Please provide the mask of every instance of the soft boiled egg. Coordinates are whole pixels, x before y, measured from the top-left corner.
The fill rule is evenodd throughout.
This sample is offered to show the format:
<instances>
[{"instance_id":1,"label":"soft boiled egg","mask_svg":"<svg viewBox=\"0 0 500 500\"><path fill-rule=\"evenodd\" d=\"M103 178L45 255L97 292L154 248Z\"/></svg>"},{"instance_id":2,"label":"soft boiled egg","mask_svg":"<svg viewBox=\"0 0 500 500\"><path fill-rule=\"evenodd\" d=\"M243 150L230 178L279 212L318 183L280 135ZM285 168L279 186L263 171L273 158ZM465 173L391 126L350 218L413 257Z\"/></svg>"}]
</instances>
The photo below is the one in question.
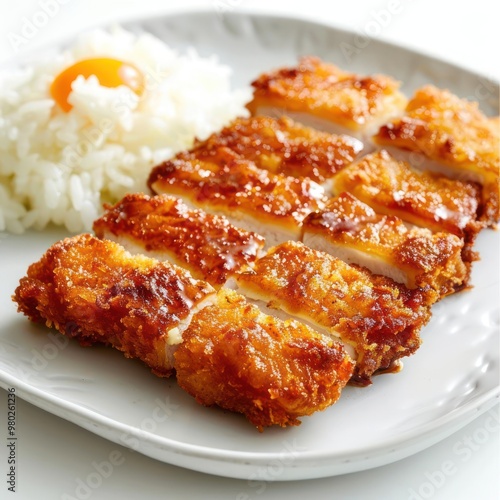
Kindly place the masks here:
<instances>
[{"instance_id":1,"label":"soft boiled egg","mask_svg":"<svg viewBox=\"0 0 500 500\"><path fill-rule=\"evenodd\" d=\"M128 87L139 96L143 93L145 83L143 74L133 64L112 58L92 58L79 61L62 71L54 80L50 88L50 92L52 97L61 108L66 112L70 111L72 106L68 101L68 97L72 90L72 83L77 77L81 75L86 78L95 75L99 81L100 85L112 88L124 85Z\"/></svg>"}]
</instances>

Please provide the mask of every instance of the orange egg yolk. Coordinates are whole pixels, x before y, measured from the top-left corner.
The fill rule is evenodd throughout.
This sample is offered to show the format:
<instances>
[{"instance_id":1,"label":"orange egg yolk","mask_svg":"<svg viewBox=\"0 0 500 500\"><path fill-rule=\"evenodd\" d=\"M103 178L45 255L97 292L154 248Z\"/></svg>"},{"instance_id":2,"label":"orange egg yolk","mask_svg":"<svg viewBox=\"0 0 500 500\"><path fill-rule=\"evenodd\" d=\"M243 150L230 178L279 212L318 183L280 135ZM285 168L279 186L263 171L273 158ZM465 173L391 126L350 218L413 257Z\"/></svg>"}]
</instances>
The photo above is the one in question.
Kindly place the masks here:
<instances>
[{"instance_id":1,"label":"orange egg yolk","mask_svg":"<svg viewBox=\"0 0 500 500\"><path fill-rule=\"evenodd\" d=\"M76 78L81 75L86 78L95 75L102 86L113 88L123 85L127 86L139 96L144 92L144 75L132 64L119 60L111 58L93 58L80 61L67 68L58 75L53 82L50 88L51 95L60 107L66 112L71 111L72 105L67 101L72 89L71 85Z\"/></svg>"}]
</instances>

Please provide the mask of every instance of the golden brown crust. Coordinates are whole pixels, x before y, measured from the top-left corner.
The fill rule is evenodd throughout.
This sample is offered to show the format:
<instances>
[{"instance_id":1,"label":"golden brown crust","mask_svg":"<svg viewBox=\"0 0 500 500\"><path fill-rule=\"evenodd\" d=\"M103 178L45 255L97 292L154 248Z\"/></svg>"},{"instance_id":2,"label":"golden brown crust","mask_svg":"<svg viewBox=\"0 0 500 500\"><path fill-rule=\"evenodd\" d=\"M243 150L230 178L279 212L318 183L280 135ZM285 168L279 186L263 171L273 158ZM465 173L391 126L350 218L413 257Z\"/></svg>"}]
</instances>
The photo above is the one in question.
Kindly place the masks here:
<instances>
[{"instance_id":1,"label":"golden brown crust","mask_svg":"<svg viewBox=\"0 0 500 500\"><path fill-rule=\"evenodd\" d=\"M221 147L226 147L262 168L272 172L294 177L308 177L320 184L330 178L338 171L355 160L363 147L361 142L351 137L326 133L302 125L286 117L278 119L264 116L256 116L248 118L240 118L202 142L198 142L192 152L198 159L207 158Z\"/></svg>"},{"instance_id":2,"label":"golden brown crust","mask_svg":"<svg viewBox=\"0 0 500 500\"><path fill-rule=\"evenodd\" d=\"M383 75L377 75L364 77L343 71L331 64L326 63L315 57L303 57L296 67L279 69L262 75L252 83L254 90L253 100L246 106L255 115L260 107L270 107L282 109L286 112L305 112L332 121L355 131L365 128L385 116L389 119L397 110L405 108L406 100L398 90L399 84L390 77Z\"/></svg>"},{"instance_id":3,"label":"golden brown crust","mask_svg":"<svg viewBox=\"0 0 500 500\"><path fill-rule=\"evenodd\" d=\"M199 403L209 406L214 405L243 414L261 430L265 426L275 425L286 426L300 424L298 418L326 408L338 399L353 370L353 363L346 354L342 346L315 332L301 323L293 321L284 321L262 314L256 306L251 305L241 296L231 291L222 289L218 294L217 303L204 309L196 315L183 336L184 340L175 353L175 362L177 379L180 386L195 397Z\"/></svg>"},{"instance_id":4,"label":"golden brown crust","mask_svg":"<svg viewBox=\"0 0 500 500\"><path fill-rule=\"evenodd\" d=\"M477 103L461 99L447 91L428 85L416 91L415 95L408 103L404 117L381 127L374 139L377 144L387 147L392 146L421 154L430 159L448 166L450 175L476 179L485 186L483 217L489 224L499 220L499 206L500 132L497 118L489 119L479 109Z\"/></svg>"},{"instance_id":5,"label":"golden brown crust","mask_svg":"<svg viewBox=\"0 0 500 500\"><path fill-rule=\"evenodd\" d=\"M326 408L336 401L352 373L353 363L340 345L295 321L285 322L262 314L234 292L222 289L215 298L215 303L195 310L214 290L206 283L192 279L188 273L177 267L141 256L132 256L116 243L81 234L54 244L39 261L30 266L26 277L22 278L13 298L21 311L33 321L40 322L80 341L81 345L107 344L122 351L127 356L141 359L158 375L167 376L176 371L179 384L205 405L217 404L223 408L242 413L259 428L270 425L299 425L298 418ZM169 348L169 331L180 326L182 320L186 322L181 344Z\"/></svg>"},{"instance_id":6,"label":"golden brown crust","mask_svg":"<svg viewBox=\"0 0 500 500\"><path fill-rule=\"evenodd\" d=\"M267 301L270 307L278 308L340 334L342 341L352 346L358 355L355 372L355 380L364 384L369 383L371 376L378 370L386 368L400 358L412 354L420 345L418 331L430 319L430 308L436 297L435 293L430 293L419 290L410 290L382 276L375 276L364 270L350 266L342 261L324 253L313 250L298 242L288 242L270 249L267 255L257 261L254 270L241 273L236 279L242 289Z\"/></svg>"},{"instance_id":7,"label":"golden brown crust","mask_svg":"<svg viewBox=\"0 0 500 500\"><path fill-rule=\"evenodd\" d=\"M253 162L244 159L227 148L217 148L210 157L210 161L196 159L192 153L184 153L152 170L148 183L149 187L156 193L179 195L190 200L196 206L209 210L220 210L229 213L236 211L266 223L276 224L294 231L307 214L323 206L326 200L323 189L319 185L307 178L299 179L271 173L265 170L257 168Z\"/></svg>"},{"instance_id":8,"label":"golden brown crust","mask_svg":"<svg viewBox=\"0 0 500 500\"><path fill-rule=\"evenodd\" d=\"M345 247L382 260L387 264L395 267L404 272L408 280L405 284L412 288L430 286L440 293L441 297L466 287L470 274L470 267L463 263L461 256L463 241L454 235L447 233L432 233L426 229L416 228L409 229L399 217L378 214L370 207L349 193L341 193L338 197L332 198L324 209L310 214L303 222L303 233L319 235L335 246Z\"/></svg>"},{"instance_id":9,"label":"golden brown crust","mask_svg":"<svg viewBox=\"0 0 500 500\"><path fill-rule=\"evenodd\" d=\"M88 234L84 234L63 240L53 245L40 260L29 267L26 277L22 278L13 298L18 305L18 310L35 322L42 323L76 339L84 346L99 343L110 345L124 353L126 357L138 358L148 365L158 375L169 376L172 372L172 366L166 351L169 330L176 327L182 320L187 318L193 307L215 291L208 284L192 279L187 272L174 266L141 256L132 256L116 243L100 240Z\"/></svg>"},{"instance_id":10,"label":"golden brown crust","mask_svg":"<svg viewBox=\"0 0 500 500\"><path fill-rule=\"evenodd\" d=\"M411 169L407 163L395 160L385 150L365 156L359 161L347 167L337 174L334 180L334 189L336 193L347 191L382 214L395 215L407 222L438 232L449 232L464 239L469 248L472 244L475 237L483 225L477 222L478 212L480 204L480 187L474 183L458 181L434 174L417 172ZM472 256L464 256L465 260L471 260Z\"/></svg>"},{"instance_id":11,"label":"golden brown crust","mask_svg":"<svg viewBox=\"0 0 500 500\"><path fill-rule=\"evenodd\" d=\"M142 194L129 194L114 206L107 206L104 215L94 222L93 229L99 238L112 237L128 240L142 249L144 254L160 255L189 270L195 278L206 280L212 285L218 287L225 283L227 279L239 270L254 262L264 245L264 238L257 234L245 231L232 225L224 218L208 214L200 210L189 209L181 200L166 195L150 196Z\"/></svg>"}]
</instances>

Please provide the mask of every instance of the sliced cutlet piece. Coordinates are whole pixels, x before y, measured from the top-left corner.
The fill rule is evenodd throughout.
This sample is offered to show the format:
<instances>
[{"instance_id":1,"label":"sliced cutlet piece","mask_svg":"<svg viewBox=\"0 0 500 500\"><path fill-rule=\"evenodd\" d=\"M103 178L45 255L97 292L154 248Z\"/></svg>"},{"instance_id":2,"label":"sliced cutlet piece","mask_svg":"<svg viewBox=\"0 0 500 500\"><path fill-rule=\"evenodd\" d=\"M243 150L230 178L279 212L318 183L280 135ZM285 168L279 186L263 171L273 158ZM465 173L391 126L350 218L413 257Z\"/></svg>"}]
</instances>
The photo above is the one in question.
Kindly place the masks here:
<instances>
[{"instance_id":1,"label":"sliced cutlet piece","mask_svg":"<svg viewBox=\"0 0 500 500\"><path fill-rule=\"evenodd\" d=\"M252 299L265 302L269 308L280 309L337 338L353 349L356 355L356 365L352 382L362 385L369 384L372 375L377 371L391 368L401 358L415 352L420 344L419 330L426 324L430 317L430 307L438 295L419 289L411 290L384 276L374 275L365 269L351 266L333 256L311 249L299 242L287 242L270 249L267 254L256 262L253 270L245 271L236 277L238 290Z\"/></svg>"},{"instance_id":2,"label":"sliced cutlet piece","mask_svg":"<svg viewBox=\"0 0 500 500\"><path fill-rule=\"evenodd\" d=\"M385 75L362 76L342 70L332 64L326 63L315 57L303 57L295 67L287 67L263 74L252 83L254 88L253 99L247 106L253 115L265 115L276 116L287 115L300 122L318 129L333 133L345 133L366 142L371 141L371 137L382 124L403 112L407 100L399 90L399 83Z\"/></svg>"},{"instance_id":3,"label":"sliced cutlet piece","mask_svg":"<svg viewBox=\"0 0 500 500\"><path fill-rule=\"evenodd\" d=\"M250 231L255 231L265 237L267 246L300 237L300 224L307 214L324 206L326 199L323 187L307 178L298 179L280 174L274 174L259 168L252 162L241 157L227 148L219 148L206 160L197 159L193 153L183 153L153 169L148 182L149 187L153 192L173 195L181 198L189 205L209 212L227 217L231 223Z\"/></svg>"},{"instance_id":4,"label":"sliced cutlet piece","mask_svg":"<svg viewBox=\"0 0 500 500\"><path fill-rule=\"evenodd\" d=\"M477 103L462 99L448 91L429 85L417 90L407 106L404 116L382 126L374 138L375 143L387 149L398 158L407 160L416 167L434 170L452 178L475 181L483 185L481 217L490 226L499 221L500 128L499 117L489 118L482 113Z\"/></svg>"},{"instance_id":5,"label":"sliced cutlet piece","mask_svg":"<svg viewBox=\"0 0 500 500\"><path fill-rule=\"evenodd\" d=\"M176 371L180 385L204 405L217 404L225 409L242 413L259 428L270 425L299 425L298 418L326 408L337 400L343 387L352 373L353 363L341 346L298 322L285 322L265 315L232 292L221 290L218 295L210 285L193 279L188 272L170 264L142 256L132 256L115 242L101 240L89 235L81 235L55 243L40 260L30 266L26 277L22 278L13 298L17 302L19 310L35 322L43 323L79 340L82 345L107 344L123 352L126 356L140 359L158 375L167 376Z\"/></svg>"},{"instance_id":6,"label":"sliced cutlet piece","mask_svg":"<svg viewBox=\"0 0 500 500\"><path fill-rule=\"evenodd\" d=\"M215 301L215 290L207 283L193 279L188 272L176 266L139 255L133 256L115 242L100 239L85 234L66 239L54 244L38 261L30 266L26 276L22 278L13 298L18 305L18 310L26 315L32 321L44 324L76 339L83 345L102 344L109 345L123 352L126 357L141 359L156 375L169 376L173 370L173 353L182 338L182 333L192 319L193 314Z\"/></svg>"},{"instance_id":7,"label":"sliced cutlet piece","mask_svg":"<svg viewBox=\"0 0 500 500\"><path fill-rule=\"evenodd\" d=\"M160 260L165 260L188 269L195 278L205 280L218 289L236 272L253 263L263 249L265 238L255 233L246 231L230 224L226 218L209 214L201 210L188 208L180 199L166 195L150 196L138 193L127 195L114 206L107 206L104 215L94 222L93 228L97 236L118 242L133 254L141 253Z\"/></svg>"},{"instance_id":8,"label":"sliced cutlet piece","mask_svg":"<svg viewBox=\"0 0 500 500\"><path fill-rule=\"evenodd\" d=\"M303 222L303 243L311 248L326 252L350 264L355 264L365 267L375 274L382 274L410 288L423 288L432 287L442 297L466 287L470 276L470 263L464 263L461 256L464 244L462 239L449 233L433 233L428 229L413 227L409 228L401 219L395 216L378 214L369 206L348 193L341 193L338 197L332 198L324 209L310 214Z\"/></svg>"},{"instance_id":9,"label":"sliced cutlet piece","mask_svg":"<svg viewBox=\"0 0 500 500\"><path fill-rule=\"evenodd\" d=\"M454 180L434 173L417 171L411 168L408 163L396 160L387 151L383 150L366 156L339 172L332 181L335 193L349 192L363 202L371 206L376 212L386 215L394 215L411 224L438 232L448 232L464 239L463 260L468 262L476 258L472 248L475 237L484 225L477 220L481 197L481 187L473 182Z\"/></svg>"},{"instance_id":10,"label":"sliced cutlet piece","mask_svg":"<svg viewBox=\"0 0 500 500\"><path fill-rule=\"evenodd\" d=\"M271 172L299 178L307 177L320 184L328 191L328 184L334 174L354 161L363 149L362 142L346 135L336 135L318 131L295 122L286 116L278 119L267 116L254 116L249 118L240 118L202 142L198 142L192 151L198 158L205 158L220 147L227 147L236 153L253 162L259 167Z\"/></svg>"},{"instance_id":11,"label":"sliced cutlet piece","mask_svg":"<svg viewBox=\"0 0 500 500\"><path fill-rule=\"evenodd\" d=\"M244 414L258 428L275 424L283 426L300 424L298 418L324 409L337 401L343 388L351 377L354 364L340 344L302 324L293 320L284 321L262 313L257 307L248 303L245 298L231 290L221 289L218 293L216 303L197 314L184 334L182 343L175 353L175 365L178 384L197 399L199 403L209 406L213 405Z\"/></svg>"}]
</instances>

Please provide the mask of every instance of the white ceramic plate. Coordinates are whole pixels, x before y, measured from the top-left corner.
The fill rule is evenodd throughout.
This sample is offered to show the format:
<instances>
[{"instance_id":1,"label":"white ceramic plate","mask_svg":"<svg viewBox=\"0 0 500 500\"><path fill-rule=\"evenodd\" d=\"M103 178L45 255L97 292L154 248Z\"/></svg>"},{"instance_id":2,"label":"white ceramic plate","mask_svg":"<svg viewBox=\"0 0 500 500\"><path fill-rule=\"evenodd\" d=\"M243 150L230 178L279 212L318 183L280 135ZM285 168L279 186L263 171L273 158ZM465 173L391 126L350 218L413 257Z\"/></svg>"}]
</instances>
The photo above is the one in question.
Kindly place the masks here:
<instances>
[{"instance_id":1,"label":"white ceramic plate","mask_svg":"<svg viewBox=\"0 0 500 500\"><path fill-rule=\"evenodd\" d=\"M118 353L106 348L83 348L44 328L30 323L18 313L9 298L26 269L54 242L66 234L54 229L40 233L30 232L21 236L0 234L0 288L0 385L16 388L18 396L106 438L162 461L207 473L258 481L314 478L351 472L382 465L415 453L448 436L496 403L499 397L499 274L500 234L493 231L483 231L476 246L483 259L475 265L472 280L475 288L444 300L435 307L432 321L422 332L424 343L417 354L406 360L402 373L377 377L369 388L346 388L339 403L325 411L304 419L300 428L268 429L260 435L243 417L198 405L177 387L175 381L156 378L141 363L125 359ZM137 31L148 30L181 50L192 45L203 55L215 54L234 69L234 84L243 86L265 69L296 62L298 55L315 54L342 67L366 73L383 72L403 80L406 93L427 81L480 101L480 107L489 114L498 114L498 87L479 76L446 63L398 47L372 40L350 58L346 56L347 44L357 49L355 34L295 19L241 14L221 15L211 12L174 15L126 23L126 27Z\"/></svg>"}]
</instances>

